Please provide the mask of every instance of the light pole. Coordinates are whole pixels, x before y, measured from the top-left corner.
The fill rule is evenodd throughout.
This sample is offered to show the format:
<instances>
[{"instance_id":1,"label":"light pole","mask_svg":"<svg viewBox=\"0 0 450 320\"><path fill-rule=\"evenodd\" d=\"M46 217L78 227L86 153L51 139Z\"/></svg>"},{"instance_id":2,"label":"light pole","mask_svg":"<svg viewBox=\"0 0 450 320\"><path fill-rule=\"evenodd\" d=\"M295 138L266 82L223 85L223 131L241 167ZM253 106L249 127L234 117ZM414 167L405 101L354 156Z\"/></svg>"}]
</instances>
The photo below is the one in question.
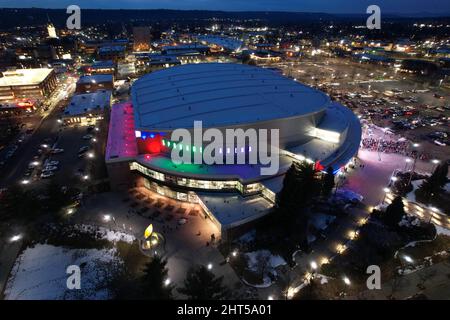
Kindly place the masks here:
<instances>
[{"instance_id":1,"label":"light pole","mask_svg":"<svg viewBox=\"0 0 450 320\"><path fill-rule=\"evenodd\" d=\"M441 161L437 159L433 159L432 162L434 164L433 169L432 168L431 174L435 171L440 162Z\"/></svg>"},{"instance_id":2,"label":"light pole","mask_svg":"<svg viewBox=\"0 0 450 320\"><path fill-rule=\"evenodd\" d=\"M405 165L404 170L406 173L408 162L409 164L412 160L409 158L408 157L405 161Z\"/></svg>"},{"instance_id":3,"label":"light pole","mask_svg":"<svg viewBox=\"0 0 450 320\"><path fill-rule=\"evenodd\" d=\"M383 189L384 193L383 199L382 200L382 204L384 204L387 193L389 193L391 190L390 189L386 187L386 188Z\"/></svg>"},{"instance_id":4,"label":"light pole","mask_svg":"<svg viewBox=\"0 0 450 320\"><path fill-rule=\"evenodd\" d=\"M383 133L382 138L378 140L377 150L378 156L378 160L381 161L380 146L381 139L382 140L384 140L384 138L388 129L389 128L383 128Z\"/></svg>"},{"instance_id":5,"label":"light pole","mask_svg":"<svg viewBox=\"0 0 450 320\"><path fill-rule=\"evenodd\" d=\"M408 186L411 184L412 178L414 174L418 155L418 149L420 145L417 143L413 143L413 148L417 149L413 151L413 164L411 172L409 177Z\"/></svg>"}]
</instances>

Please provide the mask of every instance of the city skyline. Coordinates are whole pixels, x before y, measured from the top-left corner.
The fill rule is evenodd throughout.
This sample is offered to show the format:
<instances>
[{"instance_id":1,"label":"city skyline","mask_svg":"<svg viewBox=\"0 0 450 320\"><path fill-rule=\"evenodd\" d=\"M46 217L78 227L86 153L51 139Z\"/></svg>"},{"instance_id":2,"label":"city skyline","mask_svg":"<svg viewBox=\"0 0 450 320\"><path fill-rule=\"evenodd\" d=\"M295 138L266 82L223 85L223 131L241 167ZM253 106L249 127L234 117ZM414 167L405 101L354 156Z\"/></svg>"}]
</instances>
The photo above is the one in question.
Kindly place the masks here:
<instances>
[{"instance_id":1,"label":"city skyline","mask_svg":"<svg viewBox=\"0 0 450 320\"><path fill-rule=\"evenodd\" d=\"M190 0L186 1L172 0L159 0L150 2L142 0L124 0L111 2L104 0L89 1L85 0L80 0L76 3L66 0L60 1L50 0L40 1L26 0L19 3L4 0L0 2L0 7L5 8L64 8L72 4L78 5L83 9L153 9L193 10L224 11L267 11L290 12L307 12L345 14L365 14L366 8L370 5L374 4L379 6L384 13L404 15L427 15L444 16L450 14L450 3L437 0L425 1L415 0L410 1L402 0L390 1L384 0L380 0L375 3L370 0L352 0L348 1L340 0L331 2L322 0L316 1L312 0L300 1L293 0L289 1L264 0L255 2L251 2L240 0L223 1L217 0Z\"/></svg>"}]
</instances>

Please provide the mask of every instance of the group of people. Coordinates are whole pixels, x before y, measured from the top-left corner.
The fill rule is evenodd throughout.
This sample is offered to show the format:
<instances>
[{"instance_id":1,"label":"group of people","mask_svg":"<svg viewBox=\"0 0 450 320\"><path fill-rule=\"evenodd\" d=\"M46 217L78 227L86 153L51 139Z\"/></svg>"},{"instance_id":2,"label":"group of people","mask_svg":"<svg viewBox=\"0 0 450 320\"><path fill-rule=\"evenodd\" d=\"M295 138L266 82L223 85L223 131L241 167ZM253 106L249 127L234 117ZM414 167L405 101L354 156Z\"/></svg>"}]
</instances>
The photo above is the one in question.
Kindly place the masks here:
<instances>
[{"instance_id":1,"label":"group of people","mask_svg":"<svg viewBox=\"0 0 450 320\"><path fill-rule=\"evenodd\" d=\"M404 155L408 155L411 151L409 147L410 145L409 141L382 140L377 139L373 138L364 138L362 141L362 148L367 149L373 151L379 151L385 153L395 153Z\"/></svg>"}]
</instances>

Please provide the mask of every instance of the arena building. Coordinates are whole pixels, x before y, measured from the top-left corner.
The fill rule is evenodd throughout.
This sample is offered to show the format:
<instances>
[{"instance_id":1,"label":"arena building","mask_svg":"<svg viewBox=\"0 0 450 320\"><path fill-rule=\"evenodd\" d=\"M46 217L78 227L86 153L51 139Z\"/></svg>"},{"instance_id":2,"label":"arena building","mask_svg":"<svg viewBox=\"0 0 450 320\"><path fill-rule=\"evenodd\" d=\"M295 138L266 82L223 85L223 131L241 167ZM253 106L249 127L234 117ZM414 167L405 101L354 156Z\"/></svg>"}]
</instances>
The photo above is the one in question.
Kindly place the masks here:
<instances>
[{"instance_id":1,"label":"arena building","mask_svg":"<svg viewBox=\"0 0 450 320\"><path fill-rule=\"evenodd\" d=\"M294 160L306 160L321 170L331 167L338 170L347 164L357 153L361 137L361 128L359 120L352 111L333 101L324 93L283 76L272 70L247 65L211 63L207 64L188 64L158 71L144 76L135 82L132 88L132 102L112 106L106 156L106 161L111 183L114 188L126 188L132 185L143 186L162 195L182 201L198 203L220 231L223 238L231 237L257 219L269 213L273 206L276 194L281 188L284 174ZM279 129L279 170L273 176L261 175L261 165L255 164L173 164L170 153L173 147L191 153L202 152L204 146L184 145L170 139L172 131L182 127L192 132L195 120L202 120L204 129L215 128L223 132L227 129ZM220 151L224 154L244 152L248 157L253 151L250 147L230 148L228 140Z\"/></svg>"}]
</instances>

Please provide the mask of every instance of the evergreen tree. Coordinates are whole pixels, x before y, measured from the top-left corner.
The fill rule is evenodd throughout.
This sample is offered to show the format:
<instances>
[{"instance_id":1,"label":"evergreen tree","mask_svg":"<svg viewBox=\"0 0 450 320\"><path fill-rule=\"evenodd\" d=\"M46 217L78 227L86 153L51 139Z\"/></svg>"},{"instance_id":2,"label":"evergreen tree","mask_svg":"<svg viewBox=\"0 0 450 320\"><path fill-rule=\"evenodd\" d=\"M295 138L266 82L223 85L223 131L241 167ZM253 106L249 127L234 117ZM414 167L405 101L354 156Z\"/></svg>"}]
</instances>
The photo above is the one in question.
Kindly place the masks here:
<instances>
[{"instance_id":1,"label":"evergreen tree","mask_svg":"<svg viewBox=\"0 0 450 320\"><path fill-rule=\"evenodd\" d=\"M398 227L398 224L402 219L405 214L403 202L401 197L397 196L392 202L386 209L386 210L382 216L382 218L386 225L390 226L391 227Z\"/></svg>"},{"instance_id":2,"label":"evergreen tree","mask_svg":"<svg viewBox=\"0 0 450 320\"><path fill-rule=\"evenodd\" d=\"M215 277L213 273L208 270L205 266L199 266L192 268L188 271L186 279L184 281L184 287L176 289L181 293L187 296L191 300L214 300L225 299L229 296L229 292L228 288L223 285L223 277Z\"/></svg>"},{"instance_id":3,"label":"evergreen tree","mask_svg":"<svg viewBox=\"0 0 450 320\"><path fill-rule=\"evenodd\" d=\"M323 179L322 189L322 193L324 196L328 196L331 192L335 185L335 178L334 171L332 167L328 167L326 171L326 173Z\"/></svg>"},{"instance_id":4,"label":"evergreen tree","mask_svg":"<svg viewBox=\"0 0 450 320\"><path fill-rule=\"evenodd\" d=\"M173 288L171 285L166 285L165 281L168 277L168 270L166 266L167 261L163 259L158 256L154 256L150 261L145 264L143 272L144 273L141 279L141 285L142 295L143 299L150 300L172 299L172 294L171 292Z\"/></svg>"}]
</instances>

